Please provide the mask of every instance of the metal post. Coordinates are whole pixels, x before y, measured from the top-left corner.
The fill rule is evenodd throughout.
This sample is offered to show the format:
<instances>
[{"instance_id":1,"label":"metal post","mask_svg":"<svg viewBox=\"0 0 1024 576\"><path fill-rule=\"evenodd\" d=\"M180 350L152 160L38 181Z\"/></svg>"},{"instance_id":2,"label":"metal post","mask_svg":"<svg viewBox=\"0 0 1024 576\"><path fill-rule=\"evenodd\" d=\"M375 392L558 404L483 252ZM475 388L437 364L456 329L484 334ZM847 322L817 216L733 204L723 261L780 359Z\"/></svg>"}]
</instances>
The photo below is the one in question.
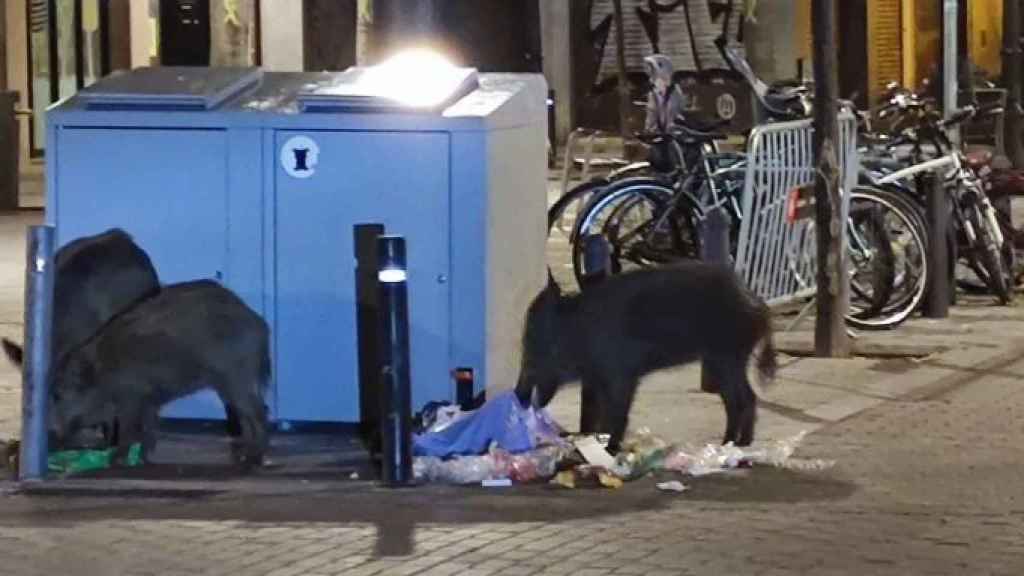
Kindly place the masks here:
<instances>
[{"instance_id":1,"label":"metal post","mask_svg":"<svg viewBox=\"0 0 1024 576\"><path fill-rule=\"evenodd\" d=\"M958 68L957 64L958 54L958 0L943 0L943 72L944 84L940 87L943 92L943 108L945 117L949 118L958 105ZM960 131L958 125L950 126L950 138L954 144L958 146L960 142Z\"/></svg>"},{"instance_id":2,"label":"metal post","mask_svg":"<svg viewBox=\"0 0 1024 576\"><path fill-rule=\"evenodd\" d=\"M920 176L920 184L926 192L927 226L929 238L928 266L936 273L932 274L933 280L924 307L924 316L930 318L947 318L949 309L951 284L949 276L946 272L949 266L949 259L947 239L947 231L949 219L949 201L942 180L933 173L925 173Z\"/></svg>"},{"instance_id":3,"label":"metal post","mask_svg":"<svg viewBox=\"0 0 1024 576\"><path fill-rule=\"evenodd\" d=\"M1021 0L1004 0L1003 19L1003 51L1002 80L1008 96L1005 116L1006 120L1004 129L1005 153L1017 169L1024 168L1024 157L1021 144L1022 120L1021 100L1022 96L1021 45Z\"/></svg>"},{"instance_id":4,"label":"metal post","mask_svg":"<svg viewBox=\"0 0 1024 576\"><path fill-rule=\"evenodd\" d=\"M412 466L412 429L407 290L406 279L407 275L405 239L400 236L386 235L378 238L378 254L380 264L378 276L381 311L382 358L381 371L382 384L381 389L382 410L381 425L383 449L383 461L382 480L388 486L395 487L412 485L414 481Z\"/></svg>"},{"instance_id":5,"label":"metal post","mask_svg":"<svg viewBox=\"0 0 1024 576\"><path fill-rule=\"evenodd\" d=\"M44 480L47 471L48 445L47 407L48 387L51 365L52 325L52 310L54 283L53 255L54 251L54 228L50 226L29 226L27 233L25 288L23 383L22 396L22 435L19 460L19 481Z\"/></svg>"},{"instance_id":6,"label":"metal post","mask_svg":"<svg viewBox=\"0 0 1024 576\"><path fill-rule=\"evenodd\" d=\"M618 85L620 128L623 150L623 157L628 158L629 156L627 149L630 141L629 118L631 106L625 56L625 45L624 22L622 0L613 0L613 13L615 29L616 47L616 61L618 77Z\"/></svg>"},{"instance_id":7,"label":"metal post","mask_svg":"<svg viewBox=\"0 0 1024 576\"><path fill-rule=\"evenodd\" d=\"M724 266L731 267L730 244L729 235L730 225L728 216L722 208L716 208L709 211L702 222L701 237L701 257L703 261ZM711 380L711 371L707 369L706 364L702 362L701 377L701 391L709 393L719 393L719 387Z\"/></svg>"},{"instance_id":8,"label":"metal post","mask_svg":"<svg viewBox=\"0 0 1024 576\"><path fill-rule=\"evenodd\" d=\"M845 357L850 355L850 345L845 326L846 305L848 301L849 280L846 268L846 253L842 208L841 180L838 157L840 146L838 119L838 60L836 38L836 0L814 0L812 6L812 19L814 47L813 62L815 87L814 114L814 161L817 174L815 193L815 230L817 238L817 311L815 331L815 353L821 357Z\"/></svg>"},{"instance_id":9,"label":"metal post","mask_svg":"<svg viewBox=\"0 0 1024 576\"><path fill-rule=\"evenodd\" d=\"M586 288L604 279L611 271L610 247L606 239L601 234L593 234L583 237L583 280L581 288Z\"/></svg>"}]
</instances>

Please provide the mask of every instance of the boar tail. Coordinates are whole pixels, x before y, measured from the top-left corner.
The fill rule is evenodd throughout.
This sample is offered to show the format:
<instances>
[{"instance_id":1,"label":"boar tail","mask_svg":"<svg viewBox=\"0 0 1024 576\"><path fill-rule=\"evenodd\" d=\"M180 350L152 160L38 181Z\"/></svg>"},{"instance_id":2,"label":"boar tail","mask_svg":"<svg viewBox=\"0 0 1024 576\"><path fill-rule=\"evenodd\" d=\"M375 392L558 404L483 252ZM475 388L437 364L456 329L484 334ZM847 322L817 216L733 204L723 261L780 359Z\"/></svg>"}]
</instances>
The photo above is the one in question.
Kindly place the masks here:
<instances>
[{"instance_id":1,"label":"boar tail","mask_svg":"<svg viewBox=\"0 0 1024 576\"><path fill-rule=\"evenodd\" d=\"M3 337L2 342L2 346L5 353L10 361L17 366L21 367L23 363L23 349L13 342Z\"/></svg>"},{"instance_id":2,"label":"boar tail","mask_svg":"<svg viewBox=\"0 0 1024 576\"><path fill-rule=\"evenodd\" d=\"M759 376L759 385L763 388L772 383L776 376L778 367L777 356L773 341L773 335L770 329L763 338L761 344L761 349L758 355L757 364L757 368Z\"/></svg>"}]
</instances>

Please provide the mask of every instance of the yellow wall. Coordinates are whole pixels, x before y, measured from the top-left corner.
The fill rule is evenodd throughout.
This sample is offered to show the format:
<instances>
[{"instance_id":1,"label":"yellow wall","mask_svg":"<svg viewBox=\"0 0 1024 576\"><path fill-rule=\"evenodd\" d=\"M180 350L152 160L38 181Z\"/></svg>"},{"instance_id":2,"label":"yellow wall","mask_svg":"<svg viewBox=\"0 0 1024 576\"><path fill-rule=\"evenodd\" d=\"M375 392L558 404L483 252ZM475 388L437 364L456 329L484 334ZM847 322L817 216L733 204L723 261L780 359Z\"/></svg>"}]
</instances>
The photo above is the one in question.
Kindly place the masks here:
<instances>
[{"instance_id":1,"label":"yellow wall","mask_svg":"<svg viewBox=\"0 0 1024 576\"><path fill-rule=\"evenodd\" d=\"M974 63L985 70L989 75L997 75L1001 73L1002 16L1003 0L970 0L968 4L968 50Z\"/></svg>"},{"instance_id":2,"label":"yellow wall","mask_svg":"<svg viewBox=\"0 0 1024 576\"><path fill-rule=\"evenodd\" d=\"M903 74L901 0L870 0L867 4L868 52L868 88L871 101L875 101L889 82L903 82Z\"/></svg>"}]
</instances>

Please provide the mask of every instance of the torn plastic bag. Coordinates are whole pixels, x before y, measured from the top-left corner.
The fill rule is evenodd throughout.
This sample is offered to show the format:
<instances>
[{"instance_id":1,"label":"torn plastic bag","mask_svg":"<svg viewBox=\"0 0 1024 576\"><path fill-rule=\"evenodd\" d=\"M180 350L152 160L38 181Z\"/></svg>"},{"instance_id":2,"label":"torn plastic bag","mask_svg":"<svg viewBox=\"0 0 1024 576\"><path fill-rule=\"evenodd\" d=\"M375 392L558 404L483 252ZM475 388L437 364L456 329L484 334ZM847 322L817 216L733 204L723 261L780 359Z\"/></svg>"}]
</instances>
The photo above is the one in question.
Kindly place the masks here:
<instances>
[{"instance_id":1,"label":"torn plastic bag","mask_svg":"<svg viewBox=\"0 0 1024 576\"><path fill-rule=\"evenodd\" d=\"M559 462L563 460L570 449L560 445L547 445L527 452L512 454L497 447L493 442L487 453L482 455L459 456L445 460L431 456L415 457L413 465L414 477L419 480L457 484L473 484L488 480L508 478L517 483L523 483L546 479L554 475Z\"/></svg>"},{"instance_id":2,"label":"torn plastic bag","mask_svg":"<svg viewBox=\"0 0 1024 576\"><path fill-rule=\"evenodd\" d=\"M562 444L566 442L560 438L561 430L545 409L523 408L512 390L495 396L476 411L461 413L438 430L430 430L423 434L414 435L413 442L414 456L429 456L444 458L460 455L479 455L485 453L493 441L499 448L513 454L532 450L543 443Z\"/></svg>"}]
</instances>

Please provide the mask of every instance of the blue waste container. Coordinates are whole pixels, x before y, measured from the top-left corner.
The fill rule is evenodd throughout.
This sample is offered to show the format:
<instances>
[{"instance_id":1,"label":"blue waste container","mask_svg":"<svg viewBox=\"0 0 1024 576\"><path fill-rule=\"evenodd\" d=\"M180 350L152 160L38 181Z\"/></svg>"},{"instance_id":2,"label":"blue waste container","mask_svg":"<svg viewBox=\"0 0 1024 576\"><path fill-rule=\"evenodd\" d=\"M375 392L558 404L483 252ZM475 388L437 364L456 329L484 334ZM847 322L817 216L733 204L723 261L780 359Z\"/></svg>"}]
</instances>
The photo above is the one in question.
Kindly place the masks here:
<instances>
[{"instance_id":1,"label":"blue waste container","mask_svg":"<svg viewBox=\"0 0 1024 576\"><path fill-rule=\"evenodd\" d=\"M292 422L356 422L360 420L360 347L357 327L355 229L373 223L407 240L413 410L431 401L457 400L456 374L472 374L471 394L512 388L518 369L519 339L524 309L545 281L547 87L541 75L479 74L473 69L448 70L447 85L436 87L394 76L382 84L376 69L353 68L339 73L273 73L254 68L163 68L141 68L103 79L48 112L47 195L46 222L56 227L57 246L116 225L131 233L152 258L163 283L212 277L233 290L270 323L273 336L273 382L269 402L273 420ZM223 406L212 392L204 391L165 406L164 418L224 419Z\"/></svg>"}]
</instances>

